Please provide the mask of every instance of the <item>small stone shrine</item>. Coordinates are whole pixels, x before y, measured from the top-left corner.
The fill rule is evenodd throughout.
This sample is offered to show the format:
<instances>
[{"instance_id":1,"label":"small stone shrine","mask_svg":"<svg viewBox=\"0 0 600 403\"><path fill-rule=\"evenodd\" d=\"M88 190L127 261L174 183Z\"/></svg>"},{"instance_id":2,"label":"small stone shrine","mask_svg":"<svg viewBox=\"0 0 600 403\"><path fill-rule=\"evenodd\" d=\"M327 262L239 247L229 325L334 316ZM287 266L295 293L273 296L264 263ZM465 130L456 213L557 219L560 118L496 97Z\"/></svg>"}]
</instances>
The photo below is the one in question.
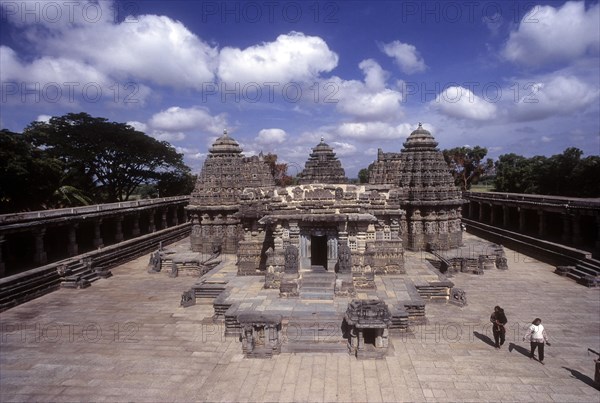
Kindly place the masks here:
<instances>
[{"instance_id":1,"label":"small stone shrine","mask_svg":"<svg viewBox=\"0 0 600 403\"><path fill-rule=\"evenodd\" d=\"M381 358L387 353L388 345L389 330L392 319L388 306L383 301L377 300L354 300L349 303L344 319L349 328L350 337L348 343L349 353L359 358Z\"/></svg>"}]
</instances>

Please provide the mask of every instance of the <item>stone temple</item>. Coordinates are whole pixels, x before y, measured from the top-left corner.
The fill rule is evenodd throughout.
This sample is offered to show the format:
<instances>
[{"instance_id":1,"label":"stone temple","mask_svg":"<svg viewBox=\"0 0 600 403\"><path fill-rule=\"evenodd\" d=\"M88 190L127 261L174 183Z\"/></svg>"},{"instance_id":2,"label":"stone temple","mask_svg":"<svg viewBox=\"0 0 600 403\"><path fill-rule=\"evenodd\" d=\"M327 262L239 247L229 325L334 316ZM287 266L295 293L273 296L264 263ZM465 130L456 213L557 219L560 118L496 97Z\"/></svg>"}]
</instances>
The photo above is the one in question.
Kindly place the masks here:
<instances>
[{"instance_id":1,"label":"stone temple","mask_svg":"<svg viewBox=\"0 0 600 403\"><path fill-rule=\"evenodd\" d=\"M437 271L431 270L422 262L405 262L404 251L443 250L460 247L462 243L461 214L462 199L433 136L419 124L397 153L378 152L377 160L370 166L369 184L350 184L333 149L322 140L313 149L295 186L277 187L267 165L260 156L245 157L238 143L225 132L211 147L187 209L192 221L191 246L193 252L233 254L236 258L235 271L211 277L209 272L194 288L196 297L217 284L223 290L214 301L216 318L224 319L226 335L240 335L246 356L269 355L287 349L292 351L311 350L302 344L294 350L292 343L281 342L292 321L299 324L293 328L303 330L308 320L320 320L332 325L331 349L341 344L356 356L380 355L387 347L387 336L390 329L405 330L409 324L425 321L425 299L451 300L453 284Z\"/></svg>"}]
</instances>

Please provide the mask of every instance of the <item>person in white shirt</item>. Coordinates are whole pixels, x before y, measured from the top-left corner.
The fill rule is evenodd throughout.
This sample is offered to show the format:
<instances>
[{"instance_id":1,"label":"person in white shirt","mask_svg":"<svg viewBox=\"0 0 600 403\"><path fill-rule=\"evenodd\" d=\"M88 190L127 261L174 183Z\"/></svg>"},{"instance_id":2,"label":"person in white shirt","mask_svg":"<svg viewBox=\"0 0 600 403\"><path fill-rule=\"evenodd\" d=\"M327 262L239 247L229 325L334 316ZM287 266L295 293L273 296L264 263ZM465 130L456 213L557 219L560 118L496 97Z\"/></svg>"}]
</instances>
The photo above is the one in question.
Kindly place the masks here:
<instances>
[{"instance_id":1,"label":"person in white shirt","mask_svg":"<svg viewBox=\"0 0 600 403\"><path fill-rule=\"evenodd\" d=\"M528 340L530 341L531 348L530 355L530 359L534 359L535 355L534 354L537 347L539 356L539 362L543 364L544 356L544 343L550 346L546 332L543 325L541 325L541 318L536 318L529 327L526 334L523 339L523 341Z\"/></svg>"}]
</instances>

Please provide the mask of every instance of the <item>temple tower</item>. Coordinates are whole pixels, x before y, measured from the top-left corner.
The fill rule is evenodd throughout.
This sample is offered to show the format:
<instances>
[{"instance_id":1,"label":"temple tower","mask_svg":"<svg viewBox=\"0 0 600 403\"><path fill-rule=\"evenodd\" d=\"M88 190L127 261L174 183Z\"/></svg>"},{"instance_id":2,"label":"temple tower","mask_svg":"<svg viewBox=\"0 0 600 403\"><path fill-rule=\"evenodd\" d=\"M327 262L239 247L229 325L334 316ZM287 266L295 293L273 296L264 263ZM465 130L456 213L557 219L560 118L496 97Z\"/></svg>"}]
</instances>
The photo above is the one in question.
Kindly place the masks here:
<instances>
[{"instance_id":1,"label":"temple tower","mask_svg":"<svg viewBox=\"0 0 600 403\"><path fill-rule=\"evenodd\" d=\"M240 198L245 188L267 187L274 186L274 181L267 164L258 156L244 157L242 150L237 141L229 136L226 129L222 136L216 139L209 151L198 179L189 204L187 208L192 222L191 244L192 250L210 253L219 247L223 253L236 253L242 234L241 221L236 214L239 210Z\"/></svg>"},{"instance_id":2,"label":"temple tower","mask_svg":"<svg viewBox=\"0 0 600 403\"><path fill-rule=\"evenodd\" d=\"M408 249L415 250L424 250L430 247L438 249L447 249L457 247L462 244L462 232L460 222L462 201L460 190L454 185L454 180L433 136L419 124L418 128L411 133L398 156L398 162L394 185L398 187L401 194L407 198L401 203L407 213L406 217L407 225L405 244Z\"/></svg>"},{"instance_id":3,"label":"temple tower","mask_svg":"<svg viewBox=\"0 0 600 403\"><path fill-rule=\"evenodd\" d=\"M314 183L333 184L343 184L348 182L347 178L339 160L331 147L321 137L321 141L317 146L313 148L308 160L305 164L304 170L298 175L300 184L310 184Z\"/></svg>"}]
</instances>

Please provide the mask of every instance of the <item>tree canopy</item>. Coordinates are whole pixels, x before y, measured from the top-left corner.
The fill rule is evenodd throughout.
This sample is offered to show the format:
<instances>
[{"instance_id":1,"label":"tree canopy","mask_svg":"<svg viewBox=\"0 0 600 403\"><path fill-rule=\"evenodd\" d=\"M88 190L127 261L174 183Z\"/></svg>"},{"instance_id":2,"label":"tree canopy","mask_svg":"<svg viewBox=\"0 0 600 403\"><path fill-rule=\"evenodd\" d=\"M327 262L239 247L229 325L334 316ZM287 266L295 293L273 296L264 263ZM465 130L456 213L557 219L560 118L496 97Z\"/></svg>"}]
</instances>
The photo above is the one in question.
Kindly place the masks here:
<instances>
[{"instance_id":1,"label":"tree canopy","mask_svg":"<svg viewBox=\"0 0 600 403\"><path fill-rule=\"evenodd\" d=\"M557 154L550 157L538 156L528 158L514 154L501 155L495 165L496 169L495 190L503 192L543 194L579 197L600 197L600 156L590 156L582 158L583 153L579 148L569 147L561 154Z\"/></svg>"},{"instance_id":2,"label":"tree canopy","mask_svg":"<svg viewBox=\"0 0 600 403\"><path fill-rule=\"evenodd\" d=\"M62 162L66 179L69 184L92 196L93 201L106 202L127 200L141 183L160 183L161 179L184 178L190 175L190 170L183 162L183 155L178 153L169 143L152 138L124 123L111 122L104 118L93 117L85 113L70 113L63 116L51 118L49 122L34 122L25 128L24 135L33 146L43 150L50 157Z\"/></svg>"},{"instance_id":3,"label":"tree canopy","mask_svg":"<svg viewBox=\"0 0 600 403\"><path fill-rule=\"evenodd\" d=\"M446 162L449 166L455 181L455 184L463 190L469 190L472 184L477 183L478 179L493 167L493 160L489 158L484 162L484 159L487 154L487 149L477 146L474 147L464 146L443 150L443 155Z\"/></svg>"},{"instance_id":4,"label":"tree canopy","mask_svg":"<svg viewBox=\"0 0 600 403\"><path fill-rule=\"evenodd\" d=\"M23 135L11 132L7 130L0 130L0 212L3 213L44 208L60 185L63 167L61 161L49 155L46 151L35 148L27 141Z\"/></svg>"},{"instance_id":5,"label":"tree canopy","mask_svg":"<svg viewBox=\"0 0 600 403\"><path fill-rule=\"evenodd\" d=\"M190 170L183 162L183 155L178 153L169 143L158 141L124 123L111 122L104 118L93 117L85 113L71 114L51 118L49 122L34 122L27 126L22 134L0 130L0 212L5 213L50 208L68 207L88 204L127 200L142 186L146 193L165 197L192 193L195 179Z\"/></svg>"},{"instance_id":6,"label":"tree canopy","mask_svg":"<svg viewBox=\"0 0 600 403\"><path fill-rule=\"evenodd\" d=\"M364 183L368 183L369 179L369 170L366 168L362 168L358 173L358 175L359 183L363 184Z\"/></svg>"}]
</instances>

